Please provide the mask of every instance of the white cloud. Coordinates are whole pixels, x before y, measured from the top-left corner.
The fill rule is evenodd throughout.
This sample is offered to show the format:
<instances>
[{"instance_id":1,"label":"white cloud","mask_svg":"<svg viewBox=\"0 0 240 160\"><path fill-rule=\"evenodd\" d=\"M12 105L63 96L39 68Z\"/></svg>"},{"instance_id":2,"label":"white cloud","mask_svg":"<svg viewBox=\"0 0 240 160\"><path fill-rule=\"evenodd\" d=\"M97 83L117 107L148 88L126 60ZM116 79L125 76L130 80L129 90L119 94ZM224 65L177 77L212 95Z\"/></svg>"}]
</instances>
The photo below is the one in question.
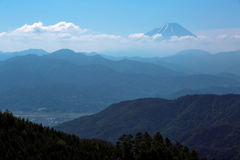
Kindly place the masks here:
<instances>
[{"instance_id":1,"label":"white cloud","mask_svg":"<svg viewBox=\"0 0 240 160\"><path fill-rule=\"evenodd\" d=\"M224 39L228 38L228 35L224 34L220 35L218 35L217 38L220 39Z\"/></svg>"},{"instance_id":2,"label":"white cloud","mask_svg":"<svg viewBox=\"0 0 240 160\"><path fill-rule=\"evenodd\" d=\"M15 32L23 32L27 33L28 32L36 33L51 32L77 32L82 33L87 32L87 29L80 29L79 27L72 23L64 22L60 22L54 25L52 25L44 26L42 22L38 22L31 25L28 25L26 24L19 28L14 31Z\"/></svg>"},{"instance_id":3,"label":"white cloud","mask_svg":"<svg viewBox=\"0 0 240 160\"><path fill-rule=\"evenodd\" d=\"M122 38L120 37L122 36L107 34L93 34L89 35L83 36L85 39L86 41L86 39L91 40L106 39L110 39L114 40Z\"/></svg>"},{"instance_id":4,"label":"white cloud","mask_svg":"<svg viewBox=\"0 0 240 160\"><path fill-rule=\"evenodd\" d=\"M5 32L1 32L0 35L0 37L2 37L7 33Z\"/></svg>"},{"instance_id":5,"label":"white cloud","mask_svg":"<svg viewBox=\"0 0 240 160\"><path fill-rule=\"evenodd\" d=\"M147 39L151 38L143 33L132 33L134 34L130 34L128 37L131 39L139 39L137 40L142 39Z\"/></svg>"},{"instance_id":6,"label":"white cloud","mask_svg":"<svg viewBox=\"0 0 240 160\"><path fill-rule=\"evenodd\" d=\"M22 50L30 48L40 48L51 51L63 48L69 48L77 51L98 52L115 52L136 53L144 52L147 54L156 56L160 53L173 53L187 49L194 49L196 48L216 52L240 49L240 29L237 28L233 29L211 30L203 31L196 33L197 37L187 36L180 37L174 36L169 40L164 40L162 34L157 34L151 37L146 35L143 33L134 33L127 36L113 35L115 34L97 33L87 29L82 29L81 27L69 22L62 22L52 25L44 25L41 21L30 25L26 24L12 31L0 33L0 50L7 51Z\"/></svg>"},{"instance_id":7,"label":"white cloud","mask_svg":"<svg viewBox=\"0 0 240 160\"><path fill-rule=\"evenodd\" d=\"M198 34L197 39L207 39L208 37L204 35L199 35Z\"/></svg>"},{"instance_id":8,"label":"white cloud","mask_svg":"<svg viewBox=\"0 0 240 160\"><path fill-rule=\"evenodd\" d=\"M162 34L156 34L152 36L153 41L154 40L161 39L163 38Z\"/></svg>"},{"instance_id":9,"label":"white cloud","mask_svg":"<svg viewBox=\"0 0 240 160\"><path fill-rule=\"evenodd\" d=\"M176 36L172 36L170 40L171 41L179 41L188 40L192 40L197 39L195 37L191 36L182 36L180 37Z\"/></svg>"},{"instance_id":10,"label":"white cloud","mask_svg":"<svg viewBox=\"0 0 240 160\"><path fill-rule=\"evenodd\" d=\"M233 38L238 39L240 39L240 35L234 35Z\"/></svg>"}]
</instances>

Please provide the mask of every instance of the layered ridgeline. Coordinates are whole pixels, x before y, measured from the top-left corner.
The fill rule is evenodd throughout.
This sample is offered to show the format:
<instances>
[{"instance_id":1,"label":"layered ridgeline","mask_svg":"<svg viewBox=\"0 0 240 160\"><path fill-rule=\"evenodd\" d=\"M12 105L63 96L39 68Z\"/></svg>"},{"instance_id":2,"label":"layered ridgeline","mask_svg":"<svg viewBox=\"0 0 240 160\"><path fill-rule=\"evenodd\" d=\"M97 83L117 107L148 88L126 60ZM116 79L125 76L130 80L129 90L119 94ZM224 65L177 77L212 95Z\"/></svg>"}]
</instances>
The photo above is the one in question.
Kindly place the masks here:
<instances>
[{"instance_id":1,"label":"layered ridgeline","mask_svg":"<svg viewBox=\"0 0 240 160\"><path fill-rule=\"evenodd\" d=\"M141 62L137 61L124 59L116 61L106 59L98 55L89 56L83 53L76 53L70 50L65 49L50 53L46 53L41 50L30 50L16 54L25 56L17 56L0 62L0 98L0 109L8 109L12 111L25 111L38 112L39 110L49 112L71 112L90 113L99 111L109 105L120 101L145 97L173 97L182 91L187 89L192 91L204 89L223 87L223 93L231 92L231 88L235 88L240 85L239 76L232 74L210 74L190 74L191 72L176 71L180 67L172 68L164 66L166 63ZM29 54L33 52L37 52L35 55ZM185 57L185 54L180 54L181 55Z\"/></svg>"},{"instance_id":2,"label":"layered ridgeline","mask_svg":"<svg viewBox=\"0 0 240 160\"><path fill-rule=\"evenodd\" d=\"M41 49L29 49L27 50L15 52L1 52L0 50L0 61L6 60L10 58L18 56L22 56L31 54L40 55L45 55L49 53Z\"/></svg>"},{"instance_id":3,"label":"layered ridgeline","mask_svg":"<svg viewBox=\"0 0 240 160\"><path fill-rule=\"evenodd\" d=\"M239 77L240 69L240 63L239 65L240 57L240 51L223 52L219 53L212 54L206 51L202 50L198 50L194 49L196 50L188 50L182 51L172 56L165 57L159 58L160 57L148 58L139 58L141 57L130 58L130 59L143 62L147 62L152 63L158 65L164 66L168 68L173 70L190 74L221 74L227 76L234 76L238 75Z\"/></svg>"},{"instance_id":4,"label":"layered ridgeline","mask_svg":"<svg viewBox=\"0 0 240 160\"><path fill-rule=\"evenodd\" d=\"M158 93L162 93L167 92L168 88L165 84L167 80L160 78L164 76L168 77L178 74L178 73L157 65L127 60L115 61L111 61L98 56L87 56L83 54L74 52L70 50L59 50L59 51L43 56L32 55L20 56L9 59L0 63L0 72L1 76L0 83L0 93L1 95L0 106L3 110L7 108L13 111L36 111L39 109L43 108L47 111L66 111L66 110L74 112L96 112L114 102L139 97L154 96ZM230 80L231 85L236 83ZM220 80L221 85L224 81Z\"/></svg>"},{"instance_id":5,"label":"layered ridgeline","mask_svg":"<svg viewBox=\"0 0 240 160\"><path fill-rule=\"evenodd\" d=\"M168 136L172 139L177 140L194 148L203 156L212 157L225 157L230 160L238 160L240 156L240 95L225 95L221 96L213 95L194 95L190 96L185 96L174 100L170 100L155 98L140 99L122 102L112 105L103 111L94 115L82 117L69 122L64 123L56 127L58 129L70 133L74 133L81 137L96 137L111 141L116 141L119 136L123 133L130 134L147 131L151 134L160 131L164 136Z\"/></svg>"},{"instance_id":6,"label":"layered ridgeline","mask_svg":"<svg viewBox=\"0 0 240 160\"><path fill-rule=\"evenodd\" d=\"M187 147L180 144L181 143L172 144L169 138L163 139L160 133L158 133L153 137L146 133L143 134L139 133L134 137L130 135L124 135L120 137L116 145L112 145L111 143L105 141L94 139L80 139L74 135L70 135L48 128L20 119L15 118L9 112L1 113L0 111L0 148L1 150L0 155L1 159L8 160L12 159L37 160L75 160L79 159L86 160L139 160L143 159L156 160L166 159L171 160L178 160L182 159L187 160L204 160L200 158L195 150L191 150Z\"/></svg>"}]
</instances>

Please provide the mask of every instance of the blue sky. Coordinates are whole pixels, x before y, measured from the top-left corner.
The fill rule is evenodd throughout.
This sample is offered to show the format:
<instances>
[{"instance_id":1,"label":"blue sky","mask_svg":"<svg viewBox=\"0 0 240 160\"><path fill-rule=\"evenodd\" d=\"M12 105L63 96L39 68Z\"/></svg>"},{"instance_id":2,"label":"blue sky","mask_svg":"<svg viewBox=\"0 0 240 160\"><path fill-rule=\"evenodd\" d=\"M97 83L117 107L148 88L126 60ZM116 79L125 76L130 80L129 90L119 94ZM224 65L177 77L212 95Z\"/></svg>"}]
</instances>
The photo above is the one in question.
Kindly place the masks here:
<instances>
[{"instance_id":1,"label":"blue sky","mask_svg":"<svg viewBox=\"0 0 240 160\"><path fill-rule=\"evenodd\" d=\"M116 36L127 36L134 33L144 33L165 23L170 22L176 22L182 25L189 30L195 33L199 33L200 37L206 37L210 32L215 33L215 37L220 37L225 38L230 31L232 36L238 37L240 34L238 29L240 29L240 0L84 0L0 0L0 17L1 21L0 30L0 43L0 50L10 50L10 48L18 50L36 47L42 48L48 50L54 50L63 47L70 47L70 49L92 51L104 51L109 49L101 47L112 45L110 50L115 47L119 49L126 44L119 46L111 41L106 41L104 45L96 41L92 42L85 42L81 44L81 49L76 47L77 42L64 46L60 46L67 43L53 43L53 47L49 47L45 44L37 42L28 46L20 42L29 40L29 34L27 39L24 30L24 35L19 34L13 38L13 32L24 25L33 25L34 23L41 22L43 27L57 24L60 22L64 22L73 24L81 29L86 29L92 33L105 34L99 37ZM220 48L209 48L194 44L193 47L204 49L215 52L223 50ZM231 50L239 49L233 46L237 42L232 40L226 48L226 50ZM133 42L132 43L131 49L145 45ZM64 30L65 38L67 34ZM5 35L5 39L3 41L3 35ZM150 47L145 47L146 51ZM180 47L177 49L186 49ZM49 37L48 43L51 42ZM187 45L181 44L181 46L186 46ZM213 44L216 46L220 44ZM88 44L94 44L93 46ZM89 48L94 48L90 50Z\"/></svg>"},{"instance_id":2,"label":"blue sky","mask_svg":"<svg viewBox=\"0 0 240 160\"><path fill-rule=\"evenodd\" d=\"M229 28L240 27L240 2L237 0L0 0L0 18L1 20L0 31L6 31L14 29L24 24L31 24L40 21L47 25L54 24L60 21L65 21L72 22L84 28L89 28L96 31L107 33L122 34L126 34L134 32L145 32L167 22L176 22L181 24L187 28L194 31L197 30L201 30L219 28Z\"/></svg>"}]
</instances>

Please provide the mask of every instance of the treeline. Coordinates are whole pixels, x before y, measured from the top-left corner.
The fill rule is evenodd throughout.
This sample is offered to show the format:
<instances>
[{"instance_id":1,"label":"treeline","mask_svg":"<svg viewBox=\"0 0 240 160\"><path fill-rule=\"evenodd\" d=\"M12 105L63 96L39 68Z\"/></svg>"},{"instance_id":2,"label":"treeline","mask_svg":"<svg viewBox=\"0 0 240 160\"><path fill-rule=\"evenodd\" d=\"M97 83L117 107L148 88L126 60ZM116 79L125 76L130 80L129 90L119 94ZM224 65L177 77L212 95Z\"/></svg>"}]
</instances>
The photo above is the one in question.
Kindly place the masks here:
<instances>
[{"instance_id":1,"label":"treeline","mask_svg":"<svg viewBox=\"0 0 240 160\"><path fill-rule=\"evenodd\" d=\"M110 143L105 142L96 140L80 139L76 136L67 134L36 124L23 120L25 119L15 118L9 111L4 113L0 113L0 159L7 160L77 160L81 159L92 160L104 160L111 159L114 148Z\"/></svg>"},{"instance_id":2,"label":"treeline","mask_svg":"<svg viewBox=\"0 0 240 160\"><path fill-rule=\"evenodd\" d=\"M96 139L80 139L74 135L70 135L36 124L20 118L16 118L9 112L0 113L0 159L9 160L80 160L78 159L85 160L206 160L199 157L196 151L188 149L187 147L177 143L173 144L168 138L164 139L163 138L160 133L156 133L152 138L148 133L139 133L134 137L131 135L125 135L121 136L115 146L108 142Z\"/></svg>"},{"instance_id":3,"label":"treeline","mask_svg":"<svg viewBox=\"0 0 240 160\"><path fill-rule=\"evenodd\" d=\"M116 144L115 150L116 155L119 160L207 160L207 158L200 158L198 154L195 150L191 150L186 146L181 145L178 141L174 144L167 138L163 139L162 135L158 132L152 137L146 132L143 134L139 132L139 134L138 132L134 138L131 134L127 135L124 135L120 137ZM215 159L210 159L213 160Z\"/></svg>"}]
</instances>

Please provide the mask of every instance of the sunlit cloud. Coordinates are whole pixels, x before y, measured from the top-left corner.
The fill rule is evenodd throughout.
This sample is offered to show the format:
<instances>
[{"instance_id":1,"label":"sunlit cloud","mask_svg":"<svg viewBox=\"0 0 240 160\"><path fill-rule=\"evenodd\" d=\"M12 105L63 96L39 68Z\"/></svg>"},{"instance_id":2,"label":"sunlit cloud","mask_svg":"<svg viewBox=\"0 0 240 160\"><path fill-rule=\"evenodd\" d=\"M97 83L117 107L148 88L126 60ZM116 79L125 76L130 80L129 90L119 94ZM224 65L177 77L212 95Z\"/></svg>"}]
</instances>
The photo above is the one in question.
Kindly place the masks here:
<instances>
[{"instance_id":1,"label":"sunlit cloud","mask_svg":"<svg viewBox=\"0 0 240 160\"><path fill-rule=\"evenodd\" d=\"M152 36L153 41L154 40L161 39L163 38L162 34L156 34Z\"/></svg>"},{"instance_id":2,"label":"sunlit cloud","mask_svg":"<svg viewBox=\"0 0 240 160\"><path fill-rule=\"evenodd\" d=\"M192 36L182 36L180 37L176 36L172 36L170 40L171 41L180 41L192 39L190 40L198 39Z\"/></svg>"},{"instance_id":3,"label":"sunlit cloud","mask_svg":"<svg viewBox=\"0 0 240 160\"><path fill-rule=\"evenodd\" d=\"M0 32L0 37L3 37L6 33L7 32L2 32L1 34Z\"/></svg>"},{"instance_id":4,"label":"sunlit cloud","mask_svg":"<svg viewBox=\"0 0 240 160\"><path fill-rule=\"evenodd\" d=\"M136 40L143 39L147 39L151 38L143 33L132 33L134 34L130 34L128 37L131 39L138 39Z\"/></svg>"},{"instance_id":5,"label":"sunlit cloud","mask_svg":"<svg viewBox=\"0 0 240 160\"><path fill-rule=\"evenodd\" d=\"M22 50L32 48L41 48L48 51L52 51L63 48L69 48L77 51L96 52L116 52L121 53L121 51L128 53L136 53L144 52L150 56L159 54L166 53L175 53L187 49L203 49L212 52L216 52L240 49L240 28L231 29L213 30L202 31L195 33L198 37L186 36L178 37L174 36L169 39L165 39L161 34L156 34L152 36L145 35L144 33L131 33L126 36L111 34L94 32L89 29L81 27L70 22L62 22L52 25L45 25L41 22L31 24L26 24L12 31L0 33L0 50L5 51L9 51Z\"/></svg>"},{"instance_id":6,"label":"sunlit cloud","mask_svg":"<svg viewBox=\"0 0 240 160\"><path fill-rule=\"evenodd\" d=\"M228 38L228 35L224 34L220 35L218 35L217 38L220 39L224 39Z\"/></svg>"},{"instance_id":7,"label":"sunlit cloud","mask_svg":"<svg viewBox=\"0 0 240 160\"><path fill-rule=\"evenodd\" d=\"M197 35L197 39L207 39L208 37L204 35Z\"/></svg>"},{"instance_id":8,"label":"sunlit cloud","mask_svg":"<svg viewBox=\"0 0 240 160\"><path fill-rule=\"evenodd\" d=\"M44 26L42 22L38 22L31 25L28 25L26 24L19 28L14 31L15 32L29 32L36 33L53 32L53 33L60 32L76 32L83 33L89 31L86 29L80 29L79 27L72 23L64 22L60 22L54 25L52 25Z\"/></svg>"},{"instance_id":9,"label":"sunlit cloud","mask_svg":"<svg viewBox=\"0 0 240 160\"><path fill-rule=\"evenodd\" d=\"M233 38L238 39L240 39L240 34L238 35L234 35Z\"/></svg>"}]
</instances>

